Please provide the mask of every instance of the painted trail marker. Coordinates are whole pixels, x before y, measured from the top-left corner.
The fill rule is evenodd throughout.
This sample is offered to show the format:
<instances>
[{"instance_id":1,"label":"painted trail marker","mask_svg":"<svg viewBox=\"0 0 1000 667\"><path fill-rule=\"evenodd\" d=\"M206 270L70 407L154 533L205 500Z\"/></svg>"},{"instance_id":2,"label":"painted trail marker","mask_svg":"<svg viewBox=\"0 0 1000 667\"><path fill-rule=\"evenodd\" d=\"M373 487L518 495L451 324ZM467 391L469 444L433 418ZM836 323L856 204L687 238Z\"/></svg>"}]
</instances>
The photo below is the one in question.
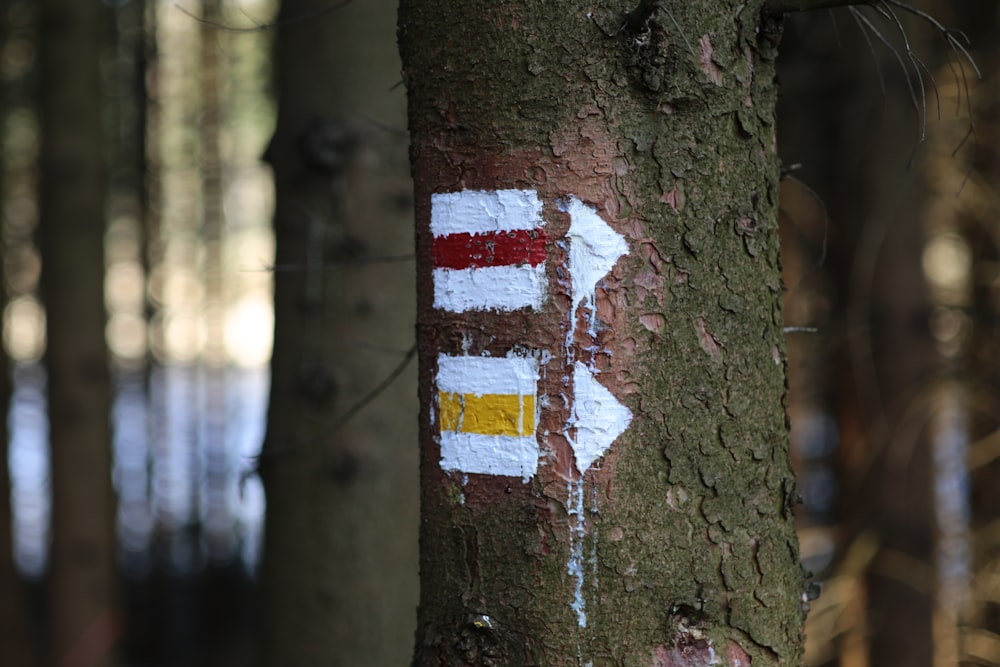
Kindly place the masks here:
<instances>
[{"instance_id":1,"label":"painted trail marker","mask_svg":"<svg viewBox=\"0 0 1000 667\"><path fill-rule=\"evenodd\" d=\"M550 283L545 276L547 237L542 229L541 202L534 190L497 190L432 194L430 225L433 237L434 307L447 311L541 309ZM527 482L537 473L540 451L536 434L539 412L538 389L540 362L532 356L480 357L438 355L437 406L440 429L440 463L442 470L517 477ZM584 475L628 427L634 415L596 378L594 369L574 358L579 351L572 343L582 324L596 344L596 334L589 328L596 318L596 285L629 250L626 240L602 219L597 211L573 195L555 204L571 218L567 234L571 300L565 363L572 366L572 399L565 429L580 477L569 480L570 550L567 573L576 579L571 607L581 628L588 627L584 591ZM577 311L586 302L591 316L578 322Z\"/></svg>"},{"instance_id":2,"label":"painted trail marker","mask_svg":"<svg viewBox=\"0 0 1000 667\"><path fill-rule=\"evenodd\" d=\"M560 203L560 208L570 215L571 221L569 232L569 268L571 279L571 299L570 320L572 333L578 306L586 300L594 305L596 284L613 268L618 259L628 253L628 246L623 236L611 228L598 214L596 210L572 195L568 200ZM627 428L632 418L632 413L598 382L592 371L583 363L574 360L573 377L574 394L571 417L568 426L575 427L576 435L570 438L578 471L582 474L609 449L612 444Z\"/></svg>"},{"instance_id":3,"label":"painted trail marker","mask_svg":"<svg viewBox=\"0 0 1000 667\"><path fill-rule=\"evenodd\" d=\"M571 277L572 317L580 303L589 297L592 301L597 282L611 270L619 258L628 253L628 246L623 236L614 231L598 214L596 209L586 205L576 197L571 196L568 201L561 204L560 209L569 214L571 219L570 229L567 235L570 240L569 267Z\"/></svg>"},{"instance_id":4,"label":"painted trail marker","mask_svg":"<svg viewBox=\"0 0 1000 667\"><path fill-rule=\"evenodd\" d=\"M542 204L535 190L496 190L432 194L430 227L433 237L434 307L448 311L540 309L546 297L549 283L545 274L548 238L543 229ZM437 398L441 440L441 466L444 470L528 478L536 474L540 452L536 437L539 361L530 357L475 357L442 355L438 357ZM570 217L568 263L571 282L570 338L576 326L576 313L580 304L588 301L593 306L597 284L629 250L625 238L610 227L594 209L573 195L556 203ZM570 355L566 361L573 364L573 398L566 430L576 433L570 439L579 473L584 474L627 428L633 416L596 378L593 370Z\"/></svg>"},{"instance_id":5,"label":"painted trail marker","mask_svg":"<svg viewBox=\"0 0 1000 667\"><path fill-rule=\"evenodd\" d=\"M614 395L598 382L593 374L583 363L576 361L574 365L573 381L574 385L572 413L569 425L576 428L576 436L569 438L574 452L577 469L582 475L600 457L609 449L611 445L627 428L632 418L632 413L614 397Z\"/></svg>"},{"instance_id":6,"label":"painted trail marker","mask_svg":"<svg viewBox=\"0 0 1000 667\"><path fill-rule=\"evenodd\" d=\"M527 480L536 473L540 453L535 433L537 421L537 385L539 377L539 363L535 358L452 356L441 354L438 359L437 389L441 440L441 467L446 470L521 477Z\"/></svg>"},{"instance_id":7,"label":"painted trail marker","mask_svg":"<svg viewBox=\"0 0 1000 667\"><path fill-rule=\"evenodd\" d=\"M432 194L430 227L433 237L433 255L434 307L450 311L489 310L510 311L525 307L540 309L546 295L547 282L545 274L546 241L541 214L542 204L535 190L491 190Z\"/></svg>"},{"instance_id":8,"label":"painted trail marker","mask_svg":"<svg viewBox=\"0 0 1000 667\"><path fill-rule=\"evenodd\" d=\"M557 205L570 216L568 265L571 281L571 305L569 319L568 361L573 360L573 397L570 417L566 424L567 436L574 453L575 464L582 477L569 483L569 497L575 501L570 512L570 557L567 563L567 571L576 581L571 609L575 612L581 629L587 627L586 600L584 596L584 540L586 533L583 502L583 475L612 445L631 422L632 414L610 391L598 382L593 371L585 364L573 358L574 347L570 343L578 327L577 311L581 303L589 302L590 317L583 323L589 335L595 335L590 326L596 317L596 288L598 283L614 266L618 259L629 252L625 239L608 225L594 209L572 196Z\"/></svg>"}]
</instances>

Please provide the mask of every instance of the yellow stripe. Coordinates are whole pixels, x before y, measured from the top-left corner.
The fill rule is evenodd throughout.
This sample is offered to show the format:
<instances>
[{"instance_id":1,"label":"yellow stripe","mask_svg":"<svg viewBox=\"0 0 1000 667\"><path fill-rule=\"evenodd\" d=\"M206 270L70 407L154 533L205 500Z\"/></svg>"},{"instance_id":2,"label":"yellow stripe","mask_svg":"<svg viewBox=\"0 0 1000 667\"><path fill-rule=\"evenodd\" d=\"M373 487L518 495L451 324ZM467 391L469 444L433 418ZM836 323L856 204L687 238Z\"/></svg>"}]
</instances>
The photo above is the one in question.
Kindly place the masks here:
<instances>
[{"instance_id":1,"label":"yellow stripe","mask_svg":"<svg viewBox=\"0 0 1000 667\"><path fill-rule=\"evenodd\" d=\"M498 394L488 394L482 395L439 392L439 401L441 430L488 435L519 436L529 436L535 433L534 395Z\"/></svg>"}]
</instances>

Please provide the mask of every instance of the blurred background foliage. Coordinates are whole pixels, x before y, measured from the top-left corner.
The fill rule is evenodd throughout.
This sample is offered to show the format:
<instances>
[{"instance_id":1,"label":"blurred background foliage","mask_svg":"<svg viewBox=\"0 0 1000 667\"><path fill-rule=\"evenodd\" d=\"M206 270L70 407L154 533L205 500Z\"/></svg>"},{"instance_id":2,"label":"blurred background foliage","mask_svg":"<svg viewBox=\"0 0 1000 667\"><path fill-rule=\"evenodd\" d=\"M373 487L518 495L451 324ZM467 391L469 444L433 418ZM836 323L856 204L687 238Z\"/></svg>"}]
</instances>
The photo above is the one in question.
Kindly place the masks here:
<instances>
[{"instance_id":1,"label":"blurred background foliage","mask_svg":"<svg viewBox=\"0 0 1000 667\"><path fill-rule=\"evenodd\" d=\"M894 2L794 15L787 20L780 59L779 150L785 165L781 210L792 444L802 497L799 520L803 559L823 589L808 617L807 664L850 667L1000 665L1000 140L1000 17L994 0L914 0L911 6L959 32L946 33ZM76 658L44 658L54 628L50 554L53 494L46 386L46 306L39 290L42 260L38 236L41 146L39 44L45 30L37 1L1 0L0 5L0 239L4 282L3 347L10 368L8 431L0 487L0 533L0 662L5 665L254 665L255 633L270 611L254 604L266 499L256 469L265 428L274 322L274 272L305 270L275 264L272 169L261 160L277 123L273 62L278 0L109 0L103 4L105 27L100 64L107 176L102 272L113 395L110 479L115 489L119 621L95 628ZM388 181L376 162L398 165L389 197L396 211L408 210L401 86L378 79L377 91L348 116L361 175ZM357 395L380 384L406 359L406 346L338 330L351 356L382 355ZM415 374L396 379L399 396L377 420L415 421ZM305 20L348 30L369 18L355 1ZM400 552L400 615L412 617L415 544ZM409 250L372 236L363 249L406 275ZM395 622L376 640L407 656L414 628ZM379 3L386 28L372 48L394 54L392 3ZM357 56L334 59L341 83L365 65ZM392 321L397 340L410 341L413 326ZM394 554L398 546L369 541L371 553ZM415 541L415 513L400 538ZM281 27L295 40L295 23Z\"/></svg>"}]
</instances>

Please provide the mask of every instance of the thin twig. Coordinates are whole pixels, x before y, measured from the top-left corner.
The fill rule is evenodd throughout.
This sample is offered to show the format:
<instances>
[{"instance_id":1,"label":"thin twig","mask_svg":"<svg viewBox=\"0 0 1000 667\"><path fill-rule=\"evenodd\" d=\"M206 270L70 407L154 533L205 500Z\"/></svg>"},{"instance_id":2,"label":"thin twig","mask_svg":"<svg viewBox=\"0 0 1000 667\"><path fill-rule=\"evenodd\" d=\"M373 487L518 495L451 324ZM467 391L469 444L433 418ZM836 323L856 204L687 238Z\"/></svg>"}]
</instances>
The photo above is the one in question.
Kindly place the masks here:
<instances>
[{"instance_id":1,"label":"thin twig","mask_svg":"<svg viewBox=\"0 0 1000 667\"><path fill-rule=\"evenodd\" d=\"M954 156L967 141L970 137L973 138L972 147L972 155L971 155L961 183L958 189L955 193L956 198L961 194L969 180L974 167L977 151L978 153L978 141L975 132L974 124L970 120L970 124L966 135L954 150L952 155Z\"/></svg>"},{"instance_id":2,"label":"thin twig","mask_svg":"<svg viewBox=\"0 0 1000 667\"><path fill-rule=\"evenodd\" d=\"M978 151L978 138L976 134L975 121L972 106L972 100L971 93L968 82L968 78L965 74L965 69L962 60L958 59L957 61L961 75L961 81L962 85L959 89L960 93L964 90L969 119L969 126L967 131L963 138L952 152L953 158L971 137L972 141L972 152L961 183L955 194L956 197L960 195L968 181L974 168L976 155Z\"/></svg>"},{"instance_id":3,"label":"thin twig","mask_svg":"<svg viewBox=\"0 0 1000 667\"><path fill-rule=\"evenodd\" d=\"M198 23L228 32L241 33L255 33L295 24L320 18L351 3L353 0L342 0L334 4L306 14L265 24L261 24L251 27L241 27L231 26L201 17L188 10L178 3L173 4L175 8Z\"/></svg>"},{"instance_id":4,"label":"thin twig","mask_svg":"<svg viewBox=\"0 0 1000 667\"><path fill-rule=\"evenodd\" d=\"M331 435L338 430L388 388L405 370L416 354L417 347L414 343L399 364L375 388L355 403L340 417L336 420L332 426L314 440L322 440Z\"/></svg>"},{"instance_id":5,"label":"thin twig","mask_svg":"<svg viewBox=\"0 0 1000 667\"><path fill-rule=\"evenodd\" d=\"M815 190L800 179L790 175L785 176L790 179L805 190L814 200L820 207L823 214L823 235L820 255L814 268L818 269L824 266L827 257L828 249L828 239L830 220L829 213L824 201Z\"/></svg>"},{"instance_id":6,"label":"thin twig","mask_svg":"<svg viewBox=\"0 0 1000 667\"><path fill-rule=\"evenodd\" d=\"M904 48L909 59L914 68L919 88L920 109L918 111L921 117L918 143L923 142L926 137L927 114L926 101L926 91L921 73L921 67L926 70L927 68L914 52L911 46L905 29L892 7L883 1L873 4L874 9L890 22L895 25L903 42ZM909 71L906 69L906 76L909 81Z\"/></svg>"},{"instance_id":7,"label":"thin twig","mask_svg":"<svg viewBox=\"0 0 1000 667\"><path fill-rule=\"evenodd\" d=\"M258 471L262 460L292 455L302 451L308 447L321 442L331 436L373 401L399 378L416 355L417 347L415 343L406 353L404 357L396 367L372 390L356 402L328 428L315 437L311 438L308 442L292 446L271 446L264 449L256 456L250 458L252 465L241 474L241 484Z\"/></svg>"},{"instance_id":8,"label":"thin twig","mask_svg":"<svg viewBox=\"0 0 1000 667\"><path fill-rule=\"evenodd\" d=\"M864 26L855 12L851 10L851 15L857 24L861 33L867 44L875 66L880 86L884 105L887 98L887 91L885 79L880 60L874 45L868 33L864 28Z\"/></svg>"},{"instance_id":9,"label":"thin twig","mask_svg":"<svg viewBox=\"0 0 1000 667\"><path fill-rule=\"evenodd\" d=\"M965 47L963 46L955 35L959 35L968 44L969 40L966 34L959 30L952 30L947 28L931 15L907 3L900 0L882 0L885 2L899 8L920 18L931 24L954 50L961 53L973 68L978 78L982 78L982 74L975 62Z\"/></svg>"},{"instance_id":10,"label":"thin twig","mask_svg":"<svg viewBox=\"0 0 1000 667\"><path fill-rule=\"evenodd\" d=\"M918 58L916 62L927 75L928 79L931 83L932 88L934 92L936 104L935 104L937 113L936 117L938 121L942 120L941 101L940 91L937 85L936 80L931 71L925 63ZM924 105L926 116L926 101Z\"/></svg>"},{"instance_id":11,"label":"thin twig","mask_svg":"<svg viewBox=\"0 0 1000 667\"><path fill-rule=\"evenodd\" d=\"M767 12L780 14L804 11L810 11L819 9L839 7L843 6L872 4L873 0L766 0L764 7Z\"/></svg>"},{"instance_id":12,"label":"thin twig","mask_svg":"<svg viewBox=\"0 0 1000 667\"><path fill-rule=\"evenodd\" d=\"M692 56L697 57L697 55L694 49L684 33L681 27L671 12L661 3L659 3L659 7L664 11L677 30Z\"/></svg>"},{"instance_id":13,"label":"thin twig","mask_svg":"<svg viewBox=\"0 0 1000 667\"><path fill-rule=\"evenodd\" d=\"M978 79L982 77L982 73L966 46L971 42L964 32L947 28L932 15L902 0L878 0L878 3L889 11L900 30L906 43L906 37L898 18L892 8L897 8L923 20L935 29L955 55L955 62L958 66L958 73L950 59L948 64L958 86L958 93L956 97L956 116L961 112L963 96L969 117L969 128L963 138L955 148L952 155L956 155L969 139L973 139L973 161L978 145L968 77L965 68L967 62ZM956 195L961 193L971 174L973 163L971 160ZM927 71L935 87L935 93L938 94L936 83L925 64L918 59L910 60ZM938 98L938 113L940 119L940 99ZM909 54L910 50L907 42L906 47Z\"/></svg>"},{"instance_id":14,"label":"thin twig","mask_svg":"<svg viewBox=\"0 0 1000 667\"><path fill-rule=\"evenodd\" d=\"M408 132L391 126L365 114L359 114L362 119L376 128L389 134L400 137L405 138L409 136Z\"/></svg>"},{"instance_id":15,"label":"thin twig","mask_svg":"<svg viewBox=\"0 0 1000 667\"><path fill-rule=\"evenodd\" d=\"M343 265L359 265L396 263L412 261L416 258L414 254L406 254L402 255L370 256L364 256L338 260L324 260L324 266L325 270L332 270ZM303 264L289 264L275 265L271 264L256 268L245 267L240 271L247 272L269 272L273 273L280 272L303 271L315 270L314 266Z\"/></svg>"},{"instance_id":16,"label":"thin twig","mask_svg":"<svg viewBox=\"0 0 1000 667\"><path fill-rule=\"evenodd\" d=\"M899 52L895 47L870 20L856 8L850 6L849 11L855 16L857 20L864 24L868 29L894 56L903 72L912 105L916 113L920 114L920 105L907 68L903 59Z\"/></svg>"}]
</instances>

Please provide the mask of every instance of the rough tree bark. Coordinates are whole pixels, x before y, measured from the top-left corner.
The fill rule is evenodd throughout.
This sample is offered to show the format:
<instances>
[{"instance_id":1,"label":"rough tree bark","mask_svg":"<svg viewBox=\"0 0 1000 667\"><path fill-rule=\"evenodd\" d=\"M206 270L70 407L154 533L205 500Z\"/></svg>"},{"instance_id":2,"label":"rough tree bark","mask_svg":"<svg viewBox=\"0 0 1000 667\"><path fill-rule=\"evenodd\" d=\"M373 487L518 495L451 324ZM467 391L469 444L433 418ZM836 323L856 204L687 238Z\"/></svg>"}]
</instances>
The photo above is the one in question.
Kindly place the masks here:
<instances>
[{"instance_id":1,"label":"rough tree bark","mask_svg":"<svg viewBox=\"0 0 1000 667\"><path fill-rule=\"evenodd\" d=\"M402 665L410 658L416 599L417 478L415 374L412 370L357 409L407 358L413 339L411 202L404 139L388 128L404 126L403 95L389 92L400 74L395 50L393 1L356 3L331 12L329 0L284 0L278 22L276 72L279 107L277 127L267 154L276 180L275 332L268 428L259 466L267 495L265 551L262 569L262 636L265 665L292 667L320 665Z\"/></svg>"},{"instance_id":2,"label":"rough tree bark","mask_svg":"<svg viewBox=\"0 0 1000 667\"><path fill-rule=\"evenodd\" d=\"M47 314L45 366L47 371L52 474L51 638L49 642L51 665L115 665L114 649L120 635L116 577L115 502L111 481L110 387L103 289L106 178L100 62L106 11L100 3L47 0L39 3L40 47L40 104L41 128L39 232L43 265L41 287Z\"/></svg>"},{"instance_id":3,"label":"rough tree bark","mask_svg":"<svg viewBox=\"0 0 1000 667\"><path fill-rule=\"evenodd\" d=\"M776 212L778 168L775 143L773 62L780 26L754 2L524 2L403 0L398 24L409 108L416 199L418 262L418 339L421 398L421 587L415 665L544 665L798 665L804 584L791 517L794 494L782 400L785 387Z\"/></svg>"}]
</instances>

